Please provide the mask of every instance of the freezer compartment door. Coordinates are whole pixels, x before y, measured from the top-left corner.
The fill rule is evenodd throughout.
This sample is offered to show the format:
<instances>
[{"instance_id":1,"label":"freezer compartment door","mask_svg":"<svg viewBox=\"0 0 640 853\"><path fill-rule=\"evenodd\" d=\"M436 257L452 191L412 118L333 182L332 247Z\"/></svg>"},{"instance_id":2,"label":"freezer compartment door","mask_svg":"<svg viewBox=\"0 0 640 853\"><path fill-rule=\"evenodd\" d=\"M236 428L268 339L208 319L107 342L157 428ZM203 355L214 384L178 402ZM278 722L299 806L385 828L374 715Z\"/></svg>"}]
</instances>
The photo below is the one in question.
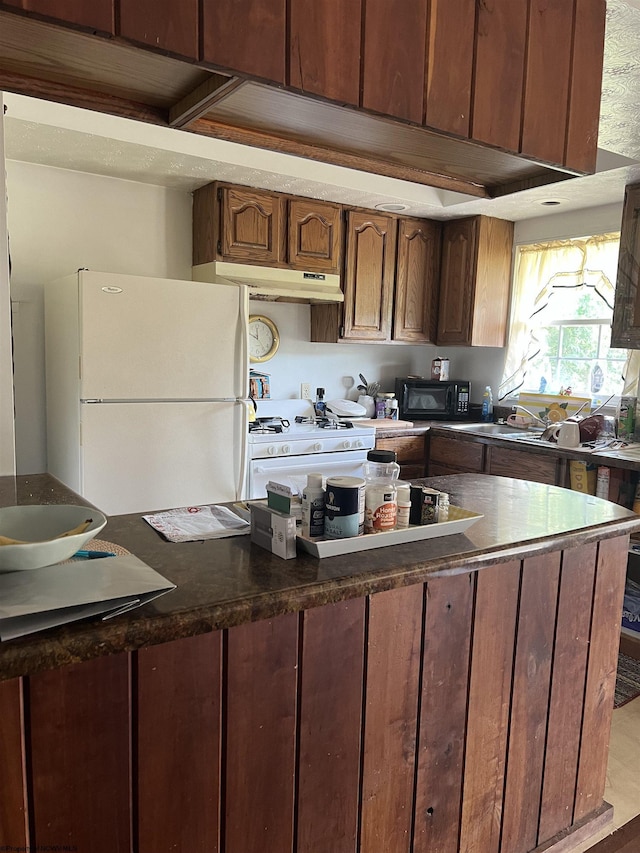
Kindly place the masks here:
<instances>
[{"instance_id":1,"label":"freezer compartment door","mask_svg":"<svg viewBox=\"0 0 640 853\"><path fill-rule=\"evenodd\" d=\"M229 402L209 403L203 402L122 403L83 404L81 413L82 435L81 494L107 514L137 513L186 506L231 501L241 497L244 478L247 425L247 411L244 404Z\"/></svg>"},{"instance_id":2,"label":"freezer compartment door","mask_svg":"<svg viewBox=\"0 0 640 853\"><path fill-rule=\"evenodd\" d=\"M97 399L126 400L243 398L247 396L248 368L246 320L247 306L246 288L196 282L80 271L78 275L80 322L81 399Z\"/></svg>"}]
</instances>

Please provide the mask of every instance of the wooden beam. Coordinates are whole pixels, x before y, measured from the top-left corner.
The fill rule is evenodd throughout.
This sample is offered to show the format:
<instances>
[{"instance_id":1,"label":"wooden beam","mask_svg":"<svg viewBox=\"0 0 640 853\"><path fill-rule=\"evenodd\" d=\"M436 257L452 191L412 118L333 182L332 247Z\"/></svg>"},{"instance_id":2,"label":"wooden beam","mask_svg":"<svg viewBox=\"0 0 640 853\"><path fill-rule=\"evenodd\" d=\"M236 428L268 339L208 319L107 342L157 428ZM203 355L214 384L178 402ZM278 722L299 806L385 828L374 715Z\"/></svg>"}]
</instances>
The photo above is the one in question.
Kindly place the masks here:
<instances>
[{"instance_id":1,"label":"wooden beam","mask_svg":"<svg viewBox=\"0 0 640 853\"><path fill-rule=\"evenodd\" d=\"M209 79L204 82L170 108L169 115L169 126L177 128L183 128L190 123L206 114L214 106L246 82L236 77L228 78L218 74L212 73Z\"/></svg>"}]
</instances>

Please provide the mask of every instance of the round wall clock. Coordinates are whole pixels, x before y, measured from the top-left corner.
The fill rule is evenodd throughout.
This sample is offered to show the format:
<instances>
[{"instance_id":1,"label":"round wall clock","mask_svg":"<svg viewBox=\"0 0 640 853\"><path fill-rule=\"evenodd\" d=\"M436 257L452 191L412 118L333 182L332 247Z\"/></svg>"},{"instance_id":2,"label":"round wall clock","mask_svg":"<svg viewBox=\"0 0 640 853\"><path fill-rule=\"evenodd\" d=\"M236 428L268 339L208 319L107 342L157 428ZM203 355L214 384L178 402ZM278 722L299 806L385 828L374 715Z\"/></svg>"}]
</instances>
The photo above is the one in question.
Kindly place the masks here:
<instances>
[{"instance_id":1,"label":"round wall clock","mask_svg":"<svg viewBox=\"0 0 640 853\"><path fill-rule=\"evenodd\" d=\"M251 315L249 318L249 348L250 362L255 363L264 362L272 358L275 354L279 346L280 340L278 330L273 321L266 317L261 315Z\"/></svg>"}]
</instances>

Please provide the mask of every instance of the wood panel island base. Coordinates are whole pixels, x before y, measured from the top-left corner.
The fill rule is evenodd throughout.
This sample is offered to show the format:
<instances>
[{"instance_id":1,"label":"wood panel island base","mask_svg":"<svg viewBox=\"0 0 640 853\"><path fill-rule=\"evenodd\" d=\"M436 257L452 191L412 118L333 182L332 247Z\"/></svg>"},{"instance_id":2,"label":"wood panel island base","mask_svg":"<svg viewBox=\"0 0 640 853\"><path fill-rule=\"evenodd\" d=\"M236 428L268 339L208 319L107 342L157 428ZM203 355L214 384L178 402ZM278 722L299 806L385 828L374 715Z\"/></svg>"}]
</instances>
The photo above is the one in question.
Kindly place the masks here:
<instances>
[{"instance_id":1,"label":"wood panel island base","mask_svg":"<svg viewBox=\"0 0 640 853\"><path fill-rule=\"evenodd\" d=\"M179 586L173 593L108 623L80 623L0 645L0 848L66 849L84 853L163 853L495 853L567 851L607 823L612 811L603 799L629 533L640 528L640 517L614 504L553 486L491 476L458 475L425 481L449 492L451 503L486 515L466 533L322 560L305 555L286 562L250 543L247 537L183 544L167 544L138 516L111 517L102 536L127 548ZM70 502L78 499L50 477L0 478L0 503Z\"/></svg>"}]
</instances>

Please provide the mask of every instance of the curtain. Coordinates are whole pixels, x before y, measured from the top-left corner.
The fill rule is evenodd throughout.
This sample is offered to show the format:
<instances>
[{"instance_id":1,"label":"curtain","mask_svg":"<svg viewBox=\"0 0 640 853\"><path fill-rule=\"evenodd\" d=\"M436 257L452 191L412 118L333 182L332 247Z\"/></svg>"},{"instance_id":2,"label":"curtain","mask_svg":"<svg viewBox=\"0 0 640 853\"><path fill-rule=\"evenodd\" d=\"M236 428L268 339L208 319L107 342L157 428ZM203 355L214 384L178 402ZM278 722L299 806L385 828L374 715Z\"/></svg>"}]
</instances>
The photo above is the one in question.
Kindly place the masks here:
<instances>
[{"instance_id":1,"label":"curtain","mask_svg":"<svg viewBox=\"0 0 640 853\"><path fill-rule=\"evenodd\" d=\"M613 309L620 235L616 232L587 238L564 240L520 246L516 251L510 330L503 377L498 394L500 400L518 393L525 383L528 366L540 350L538 332L552 317L550 312L551 298L556 289L584 286L592 287L609 309ZM631 376L635 363L625 374ZM636 369L635 380L637 385L638 373Z\"/></svg>"}]
</instances>

